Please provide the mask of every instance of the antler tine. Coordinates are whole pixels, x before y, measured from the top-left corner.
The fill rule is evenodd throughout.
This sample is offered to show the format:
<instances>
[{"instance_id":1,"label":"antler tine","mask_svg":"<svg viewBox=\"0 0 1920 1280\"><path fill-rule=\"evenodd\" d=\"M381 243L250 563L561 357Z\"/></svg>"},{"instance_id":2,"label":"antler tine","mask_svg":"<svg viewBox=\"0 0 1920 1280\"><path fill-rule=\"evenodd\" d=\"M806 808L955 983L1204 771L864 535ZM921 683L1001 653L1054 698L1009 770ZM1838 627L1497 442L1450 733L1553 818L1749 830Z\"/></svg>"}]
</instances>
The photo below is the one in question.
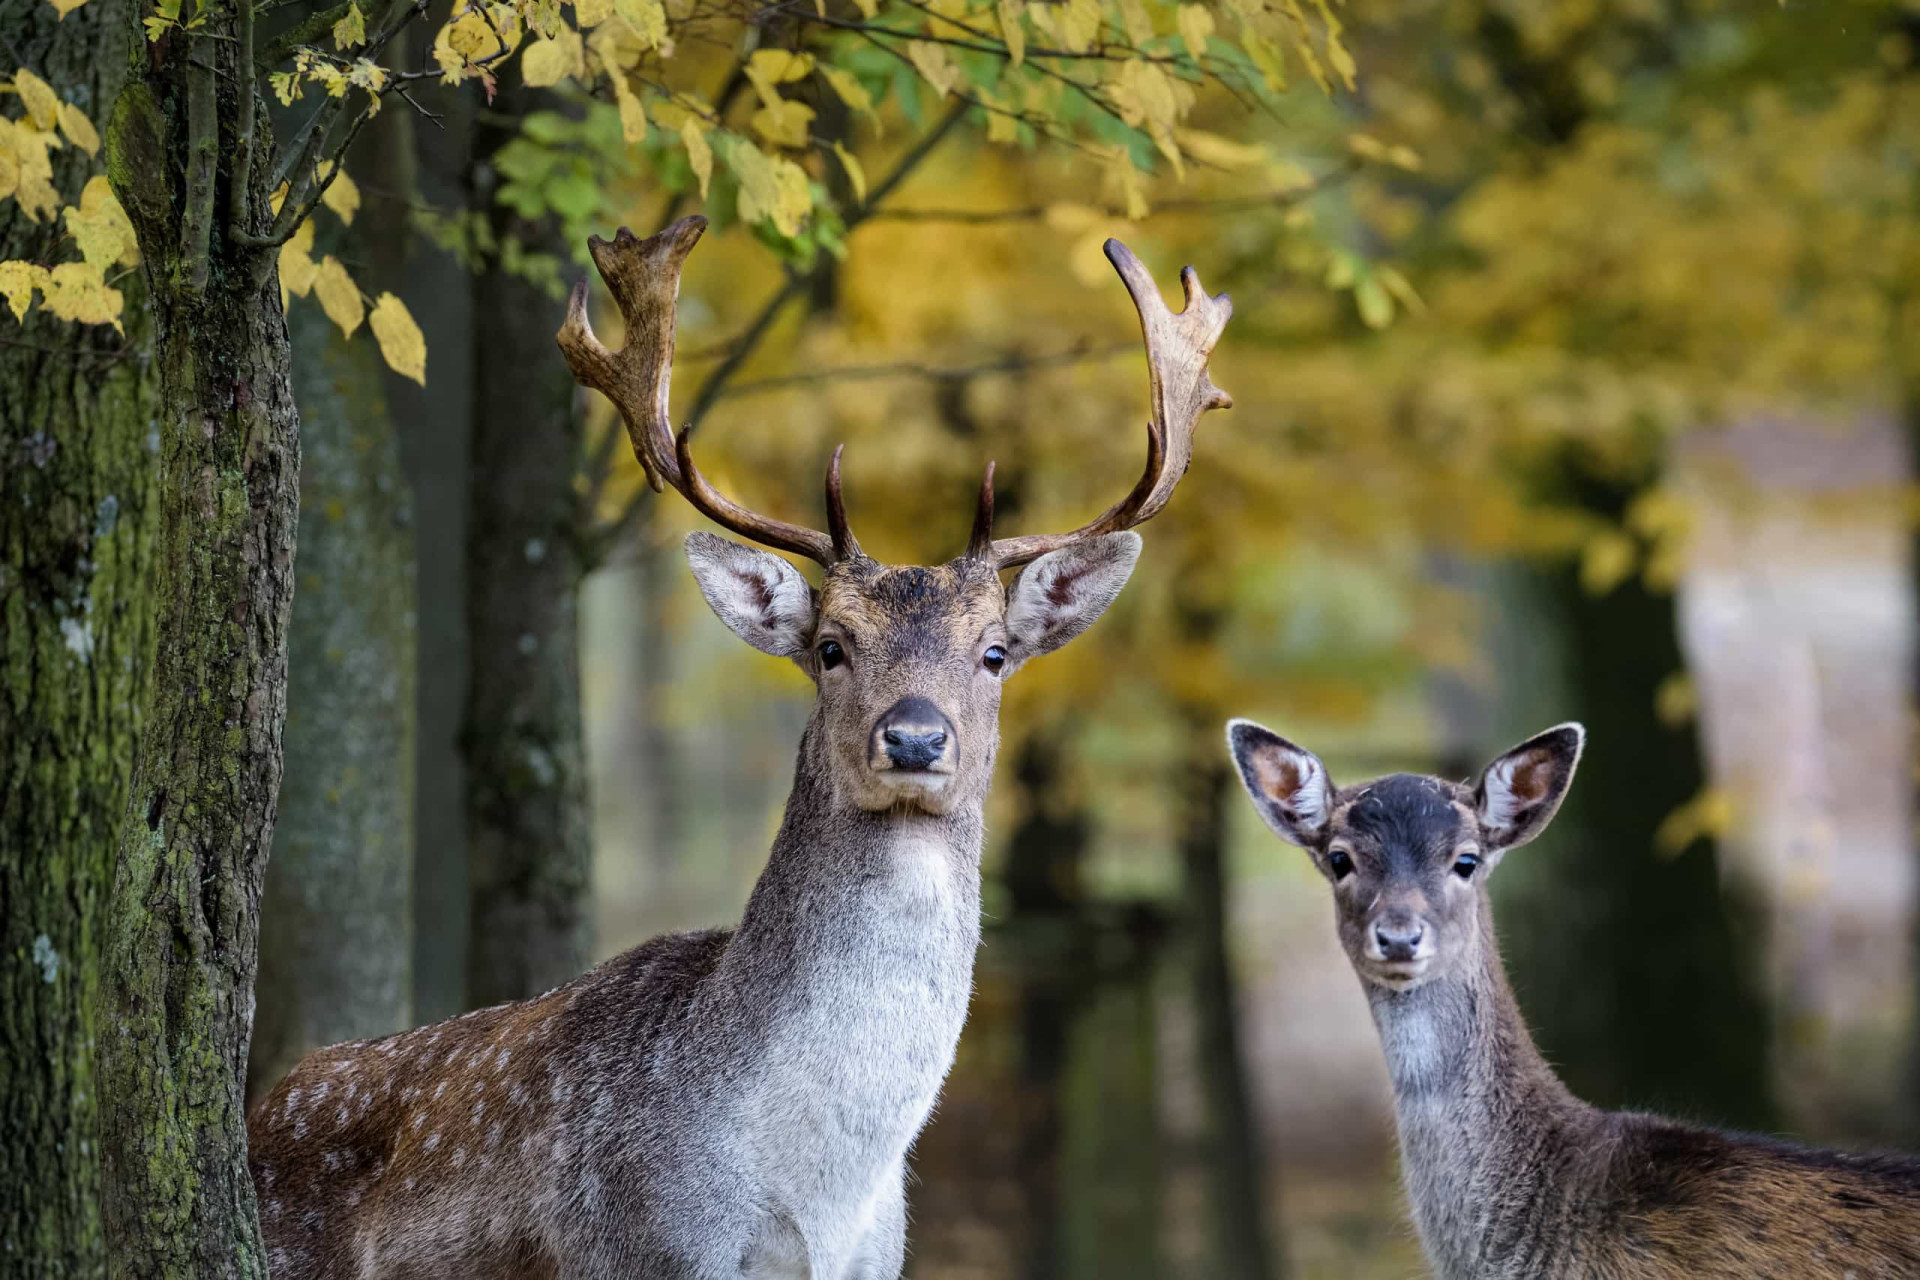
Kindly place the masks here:
<instances>
[{"instance_id":1,"label":"antler tine","mask_svg":"<svg viewBox=\"0 0 1920 1280\"><path fill-rule=\"evenodd\" d=\"M840 466L845 444L840 444L835 448L830 461L826 478L826 499L831 543L838 558L844 560L862 558L864 554L852 532L845 511L842 491Z\"/></svg>"},{"instance_id":2,"label":"antler tine","mask_svg":"<svg viewBox=\"0 0 1920 1280\"><path fill-rule=\"evenodd\" d=\"M990 460L986 464L978 499L978 503L965 558L971 560L992 563L994 559L994 546L991 534L994 516L994 485L995 463Z\"/></svg>"},{"instance_id":3,"label":"antler tine","mask_svg":"<svg viewBox=\"0 0 1920 1280\"><path fill-rule=\"evenodd\" d=\"M588 282L580 279L570 295L567 316L555 338L577 382L605 394L620 412L635 452L655 492L671 486L706 516L734 532L776 548L803 554L828 567L838 561L837 540L817 531L759 515L722 496L692 465L685 430L676 441L668 411L675 330L675 306L683 263L706 230L708 220L695 214L681 219L644 240L622 227L611 242L592 236L587 243L595 264L626 321L626 342L619 352L610 351L594 335L588 316Z\"/></svg>"},{"instance_id":4,"label":"antler tine","mask_svg":"<svg viewBox=\"0 0 1920 1280\"><path fill-rule=\"evenodd\" d=\"M1206 364L1233 311L1229 295L1207 295L1192 267L1183 268L1181 277L1185 299L1182 312L1174 313L1166 306L1150 273L1122 243L1110 238L1104 247L1138 311L1148 359L1152 416L1148 425L1148 455L1144 471L1129 494L1090 523L1068 533L1032 535L993 541L992 557L1001 569L1026 564L1046 553L1086 539L1135 527L1158 515L1189 467L1198 419L1206 410L1232 407L1231 396L1211 383Z\"/></svg>"}]
</instances>

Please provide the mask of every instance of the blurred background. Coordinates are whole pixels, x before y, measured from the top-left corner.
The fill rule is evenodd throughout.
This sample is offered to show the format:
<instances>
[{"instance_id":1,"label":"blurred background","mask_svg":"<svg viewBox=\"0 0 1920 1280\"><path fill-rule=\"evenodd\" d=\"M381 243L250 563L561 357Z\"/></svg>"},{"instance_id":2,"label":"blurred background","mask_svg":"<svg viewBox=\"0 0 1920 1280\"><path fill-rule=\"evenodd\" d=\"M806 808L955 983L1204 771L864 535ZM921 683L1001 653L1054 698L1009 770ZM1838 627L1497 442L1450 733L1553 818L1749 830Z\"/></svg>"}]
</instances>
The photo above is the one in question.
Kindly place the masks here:
<instances>
[{"instance_id":1,"label":"blurred background","mask_svg":"<svg viewBox=\"0 0 1920 1280\"><path fill-rule=\"evenodd\" d=\"M1149 6L1148 33L1198 43L1241 76L1187 78L1171 162L1137 118L1117 164L1094 106L1053 103L1065 140L942 89L940 66L775 21L676 47L673 73L752 108L742 49L807 46L863 93L819 75L782 85L839 153L807 162L818 210L800 235L751 216L746 162L708 178L666 114L628 143L618 102L504 75L497 97L447 95L437 123L391 106L347 165L359 198L350 228L322 222L317 244L410 306L430 352L425 388L390 373L307 297L290 309L306 452L284 790L268 888L253 1084L270 1084L304 1048L538 991L653 934L736 920L777 826L813 689L793 668L738 644L701 603L678 548L699 521L675 495L648 492L607 403L574 387L551 341L587 234L713 215L681 290L675 420L698 420L702 468L751 507L816 524L824 460L844 440L847 503L864 546L892 563L943 562L963 547L981 464L998 461L1002 532L1077 525L1127 489L1140 464L1147 387L1136 319L1099 246L1120 236L1170 291L1183 263L1235 302L1212 372L1236 406L1204 419L1193 464L1117 606L1079 643L1024 670L1008 689L986 871L986 934L961 1055L913 1162L913 1277L1407 1277L1425 1274L1397 1185L1388 1087L1362 993L1335 941L1325 884L1260 826L1230 777L1221 724L1246 714L1319 751L1341 782L1405 768L1465 779L1498 750L1561 719L1585 721L1590 747L1562 816L1492 882L1510 975L1545 1053L1583 1098L1836 1144L1920 1147L1920 983L1916 983L1914 444L1920 381L1920 8L1893 0L1352 0L1266 6L1300 41L1225 40L1245 6ZM960 25L994 6L902 3L880 15ZM1077 0L1028 35L1068 40ZM596 291L596 325L613 345L619 320Z\"/></svg>"}]
</instances>

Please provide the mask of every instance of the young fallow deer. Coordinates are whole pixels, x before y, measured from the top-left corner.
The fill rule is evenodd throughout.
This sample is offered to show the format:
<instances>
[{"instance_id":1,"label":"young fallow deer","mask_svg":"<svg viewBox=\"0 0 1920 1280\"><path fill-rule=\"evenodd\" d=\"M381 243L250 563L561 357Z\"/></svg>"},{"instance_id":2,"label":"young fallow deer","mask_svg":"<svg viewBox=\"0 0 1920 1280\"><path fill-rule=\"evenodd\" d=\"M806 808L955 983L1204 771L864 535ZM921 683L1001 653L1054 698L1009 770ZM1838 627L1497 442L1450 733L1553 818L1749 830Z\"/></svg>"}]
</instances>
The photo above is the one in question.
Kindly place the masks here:
<instances>
[{"instance_id":1,"label":"young fallow deer","mask_svg":"<svg viewBox=\"0 0 1920 1280\"><path fill-rule=\"evenodd\" d=\"M1185 270L1186 309L1171 314L1143 266L1117 241L1106 247L1140 314L1153 394L1146 469L1130 494L1072 533L994 539L990 464L966 552L940 567L890 567L866 557L847 526L836 459L827 474L827 533L756 515L714 491L668 423L668 385L680 267L706 225L693 216L648 239L590 240L594 260L627 322L624 350L609 352L588 327L585 281L575 291L558 341L578 380L615 401L648 476L729 530L825 567L817 592L785 559L701 532L686 539L691 568L715 614L751 646L795 661L818 685L782 826L738 928L656 938L547 994L391 1037L314 1052L258 1105L249 1121L252 1163L275 1280L385 1276L688 1280L753 1277L865 1280L899 1275L905 1248L904 1163L951 1063L968 1005L979 926L979 860L1003 679L1086 629L1122 590L1140 550L1136 527L1163 508L1187 466L1199 415L1231 401L1209 381L1205 364L1231 313L1226 296L1208 297ZM1008 587L1000 571L1026 568Z\"/></svg>"},{"instance_id":2,"label":"young fallow deer","mask_svg":"<svg viewBox=\"0 0 1920 1280\"><path fill-rule=\"evenodd\" d=\"M1319 758L1252 722L1238 719L1228 726L1229 748L1257 811L1281 839L1306 849L1333 887L1339 938L1368 996L1392 1080L1405 1179L1419 1236L1440 1280L1676 1280L1681 1277L1723 1280L1920 1277L1920 1161L1819 1151L1642 1114L1603 1112L1572 1097L1536 1051L1510 991L1495 940L1486 881L1506 852L1535 838L1548 825L1570 784L1585 740L1581 726L1563 723L1495 758L1472 786L1404 774L1338 790Z\"/></svg>"}]
</instances>

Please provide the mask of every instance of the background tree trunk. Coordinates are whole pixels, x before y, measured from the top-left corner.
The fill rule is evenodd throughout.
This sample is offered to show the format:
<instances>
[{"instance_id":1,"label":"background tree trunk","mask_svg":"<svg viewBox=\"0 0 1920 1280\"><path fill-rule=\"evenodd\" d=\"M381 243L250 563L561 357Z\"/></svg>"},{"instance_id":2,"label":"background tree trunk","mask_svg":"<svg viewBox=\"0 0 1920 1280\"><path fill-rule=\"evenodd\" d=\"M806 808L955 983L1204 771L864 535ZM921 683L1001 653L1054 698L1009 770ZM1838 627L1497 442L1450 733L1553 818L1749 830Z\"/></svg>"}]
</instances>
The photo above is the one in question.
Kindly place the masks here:
<instances>
[{"instance_id":1,"label":"background tree trunk","mask_svg":"<svg viewBox=\"0 0 1920 1280\"><path fill-rule=\"evenodd\" d=\"M217 95L219 188L227 186L240 101L256 108L235 61L233 18L222 14L200 36L175 35L136 63L138 78L119 94L107 132L108 176L138 235L159 339L161 476L152 693L109 901L99 1042L105 1218L113 1274L153 1278L259 1276L266 1271L245 1148L244 1087L257 955L259 894L276 813L298 495L299 442L285 326L274 273L228 240L216 215L204 265L186 235L181 177L210 142L188 108L193 80ZM270 154L272 130L262 108L253 124L260 155ZM254 164L253 205L265 209L268 163Z\"/></svg>"},{"instance_id":2,"label":"background tree trunk","mask_svg":"<svg viewBox=\"0 0 1920 1280\"><path fill-rule=\"evenodd\" d=\"M153 605L151 581L158 459L148 440L157 397L144 295L137 279L128 279L124 338L105 326L80 327L37 310L0 345L0 955L8 959L0 971L0 1230L6 1274L58 1280L104 1275L106 1263L101 1219L98 1112L94 1073L102 916L143 712ZM116 93L128 67L127 15L123 0L98 0L60 20L49 5L28 5L7 17L9 49L97 120ZM58 224L28 222L15 203L0 204L0 260L56 261L62 257ZM80 191L92 161L70 146L54 153L56 185L70 196Z\"/></svg>"},{"instance_id":3,"label":"background tree trunk","mask_svg":"<svg viewBox=\"0 0 1920 1280\"><path fill-rule=\"evenodd\" d=\"M574 383L552 346L563 312L561 301L524 279L496 269L475 280L473 342L475 384L467 557L470 665L463 747L466 769L470 888L467 998L479 1006L533 995L583 972L591 956L590 847L579 689L577 609L581 570L575 478L579 449ZM528 251L567 255L555 226L520 219L492 201L491 155L517 134L517 123L546 96L507 92L477 129L473 201L492 218L498 241L517 238Z\"/></svg>"},{"instance_id":4,"label":"background tree trunk","mask_svg":"<svg viewBox=\"0 0 1920 1280\"><path fill-rule=\"evenodd\" d=\"M285 773L270 873L265 884L256 1025L249 1062L249 1095L258 1096L313 1047L400 1030L411 1020L414 671L413 545L393 423L383 394L380 355L363 334L345 339L315 304L307 303L288 318L295 355L293 379L303 423L298 587L290 631Z\"/></svg>"}]
</instances>

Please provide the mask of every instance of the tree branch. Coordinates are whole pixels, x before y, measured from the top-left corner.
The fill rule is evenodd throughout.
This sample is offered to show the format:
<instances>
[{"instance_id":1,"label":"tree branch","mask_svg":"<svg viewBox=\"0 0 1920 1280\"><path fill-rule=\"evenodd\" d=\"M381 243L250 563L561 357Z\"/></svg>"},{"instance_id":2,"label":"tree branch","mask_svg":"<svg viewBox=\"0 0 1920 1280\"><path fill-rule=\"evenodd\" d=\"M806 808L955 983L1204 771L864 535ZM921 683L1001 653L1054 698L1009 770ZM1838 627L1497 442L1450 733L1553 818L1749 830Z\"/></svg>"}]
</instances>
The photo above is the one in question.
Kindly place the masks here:
<instances>
[{"instance_id":1,"label":"tree branch","mask_svg":"<svg viewBox=\"0 0 1920 1280\"><path fill-rule=\"evenodd\" d=\"M230 232L235 238L252 234L251 177L257 108L254 51L254 0L236 0L238 17L238 98L239 124L230 194Z\"/></svg>"},{"instance_id":2,"label":"tree branch","mask_svg":"<svg viewBox=\"0 0 1920 1280\"><path fill-rule=\"evenodd\" d=\"M722 392L720 398L737 398L832 382L855 382L910 378L936 382L963 382L985 376L1012 374L1107 360L1131 354L1140 348L1137 342L1094 347L1083 341L1065 350L1038 356L1010 356L971 365L942 367L912 360L861 366L847 366L776 376L736 383Z\"/></svg>"},{"instance_id":3,"label":"tree branch","mask_svg":"<svg viewBox=\"0 0 1920 1280\"><path fill-rule=\"evenodd\" d=\"M220 152L216 68L209 59L208 40L194 35L187 57L186 85L188 134L179 277L184 288L197 294L208 282L213 213Z\"/></svg>"},{"instance_id":4,"label":"tree branch","mask_svg":"<svg viewBox=\"0 0 1920 1280\"><path fill-rule=\"evenodd\" d=\"M335 24L347 15L354 0L347 0L300 21L271 42L260 52L259 62L267 66L277 66L294 53L298 46L310 43L329 32Z\"/></svg>"},{"instance_id":5,"label":"tree branch","mask_svg":"<svg viewBox=\"0 0 1920 1280\"><path fill-rule=\"evenodd\" d=\"M1219 213L1267 207L1279 209L1289 208L1330 189L1358 170L1359 162L1349 161L1305 187L1243 196L1173 199L1155 202L1150 208L1149 217L1167 213ZM872 220L973 225L985 225L1037 220L1044 217L1056 205L1040 204L995 210L916 208L877 210L871 216ZM1111 217L1127 217L1125 209L1111 207L1102 211Z\"/></svg>"}]
</instances>

